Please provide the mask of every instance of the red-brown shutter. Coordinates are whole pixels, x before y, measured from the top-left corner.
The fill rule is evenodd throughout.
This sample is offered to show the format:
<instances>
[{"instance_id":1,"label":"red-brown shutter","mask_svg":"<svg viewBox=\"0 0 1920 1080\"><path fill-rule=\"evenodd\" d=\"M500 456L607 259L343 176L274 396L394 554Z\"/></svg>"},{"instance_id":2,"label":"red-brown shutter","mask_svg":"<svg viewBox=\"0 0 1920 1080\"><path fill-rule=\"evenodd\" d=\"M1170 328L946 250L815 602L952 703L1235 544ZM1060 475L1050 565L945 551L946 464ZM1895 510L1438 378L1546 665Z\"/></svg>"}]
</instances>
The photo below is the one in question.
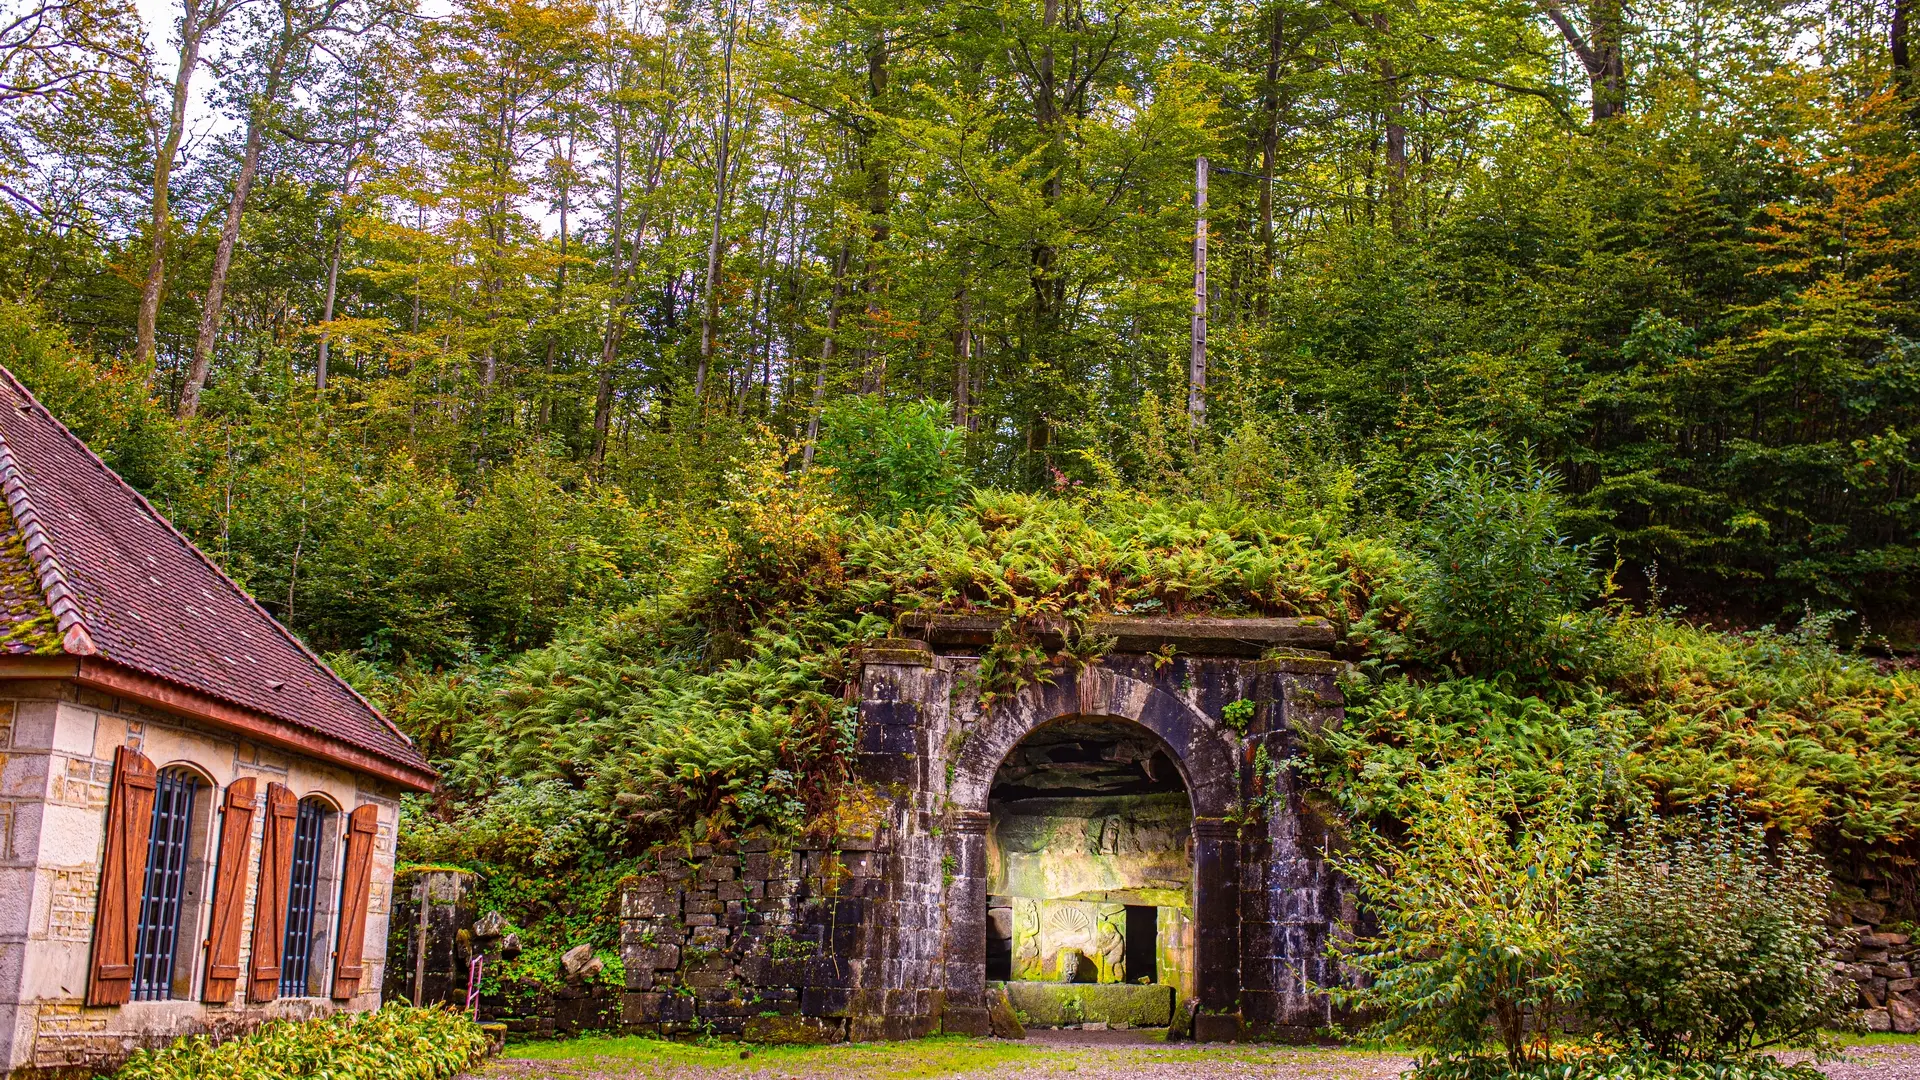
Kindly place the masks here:
<instances>
[{"instance_id":1,"label":"red-brown shutter","mask_svg":"<svg viewBox=\"0 0 1920 1080\"><path fill-rule=\"evenodd\" d=\"M262 833L262 849L255 907L251 949L251 976L247 997L250 1003L271 1001L278 996L285 922L298 803L290 789L278 783L269 783L266 796L266 813Z\"/></svg>"},{"instance_id":2,"label":"red-brown shutter","mask_svg":"<svg viewBox=\"0 0 1920 1080\"><path fill-rule=\"evenodd\" d=\"M340 919L332 997L339 1000L351 999L357 992L362 976L366 924L370 902L372 858L378 820L378 806L369 803L358 808L349 815L347 831Z\"/></svg>"},{"instance_id":3,"label":"red-brown shutter","mask_svg":"<svg viewBox=\"0 0 1920 1080\"><path fill-rule=\"evenodd\" d=\"M93 961L86 1003L90 1005L120 1005L130 999L137 922L143 891L157 774L153 762L137 751L124 746L117 748L105 826L105 849L93 939Z\"/></svg>"},{"instance_id":4,"label":"red-brown shutter","mask_svg":"<svg viewBox=\"0 0 1920 1080\"><path fill-rule=\"evenodd\" d=\"M218 867L215 881L208 947L207 969L203 992L203 1002L224 1004L232 1002L240 973L239 958L242 924L244 920L245 874L250 860L256 781L253 777L243 777L229 785L223 802Z\"/></svg>"}]
</instances>

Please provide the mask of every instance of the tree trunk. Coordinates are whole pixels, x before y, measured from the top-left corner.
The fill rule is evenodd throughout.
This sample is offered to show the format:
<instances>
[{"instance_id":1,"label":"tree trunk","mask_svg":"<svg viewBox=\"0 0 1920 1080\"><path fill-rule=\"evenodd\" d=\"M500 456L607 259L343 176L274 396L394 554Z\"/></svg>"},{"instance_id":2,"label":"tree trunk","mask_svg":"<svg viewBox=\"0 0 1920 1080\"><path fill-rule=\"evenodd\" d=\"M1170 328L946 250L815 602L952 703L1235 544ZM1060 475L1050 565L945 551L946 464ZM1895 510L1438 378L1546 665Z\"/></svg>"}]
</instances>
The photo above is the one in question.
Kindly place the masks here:
<instances>
[{"instance_id":1,"label":"tree trunk","mask_svg":"<svg viewBox=\"0 0 1920 1080\"><path fill-rule=\"evenodd\" d=\"M821 357L814 384L803 452L802 469L809 467L813 460L818 438L821 413L824 406L827 371L835 354L840 310L845 290L844 278L850 258L850 243L844 239L834 262L833 281L821 351Z\"/></svg>"},{"instance_id":2,"label":"tree trunk","mask_svg":"<svg viewBox=\"0 0 1920 1080\"><path fill-rule=\"evenodd\" d=\"M569 240L570 180L575 157L576 143L570 130L568 138L566 161L567 169L559 185L559 236L558 261L550 311L554 325L549 328L544 363L545 383L541 388L537 427L544 432L550 427L553 393L553 376L556 369L559 347L559 322L563 315Z\"/></svg>"},{"instance_id":3,"label":"tree trunk","mask_svg":"<svg viewBox=\"0 0 1920 1080\"><path fill-rule=\"evenodd\" d=\"M1599 55L1600 65L1592 80L1593 118L1597 122L1619 115L1625 109L1626 79L1624 56L1625 8L1623 0L1595 0L1592 9L1593 44Z\"/></svg>"},{"instance_id":4,"label":"tree trunk","mask_svg":"<svg viewBox=\"0 0 1920 1080\"><path fill-rule=\"evenodd\" d=\"M864 258L861 288L865 301L865 334L861 351L860 393L879 393L885 383L885 355L877 348L874 335L881 307L881 295L885 286L881 279L881 264L891 235L891 177L874 144L874 132L869 121L861 126L866 212L869 236ZM875 31L866 48L869 107L877 111L886 93L889 79L889 42L883 29Z\"/></svg>"},{"instance_id":5,"label":"tree trunk","mask_svg":"<svg viewBox=\"0 0 1920 1080\"><path fill-rule=\"evenodd\" d=\"M1589 8L1589 36L1582 34L1556 0L1548 0L1542 6L1588 74L1592 101L1592 118L1596 124L1624 112L1626 104L1626 67L1624 58L1625 10L1623 0L1593 0Z\"/></svg>"},{"instance_id":6,"label":"tree trunk","mask_svg":"<svg viewBox=\"0 0 1920 1080\"><path fill-rule=\"evenodd\" d=\"M338 275L342 251L343 222L336 221L331 248L323 302L322 323L330 323L335 315ZM316 391L324 392L327 387L330 352L330 332L323 330L318 344L316 356ZM342 199L343 203L347 193L343 184ZM415 322L417 323L417 300Z\"/></svg>"},{"instance_id":7,"label":"tree trunk","mask_svg":"<svg viewBox=\"0 0 1920 1080\"><path fill-rule=\"evenodd\" d=\"M224 288L250 188L257 171L263 137L262 129L264 117L256 115L249 123L242 165L233 189L216 248L209 285L205 298L190 369L182 389L176 412L180 419L191 419L197 412L199 398L206 381L222 316Z\"/></svg>"},{"instance_id":8,"label":"tree trunk","mask_svg":"<svg viewBox=\"0 0 1920 1080\"><path fill-rule=\"evenodd\" d=\"M1382 47L1378 68L1385 95L1384 115L1387 164L1386 181L1390 226L1396 237L1403 235L1406 227L1406 182L1408 166L1407 131L1404 118L1405 109L1397 66ZM1380 31L1383 45L1392 28L1386 13L1376 13L1373 18L1376 29Z\"/></svg>"},{"instance_id":9,"label":"tree trunk","mask_svg":"<svg viewBox=\"0 0 1920 1080\"><path fill-rule=\"evenodd\" d=\"M1261 258L1261 280L1255 300L1257 318L1263 322L1269 316L1273 273L1275 264L1275 238L1273 220L1273 186L1276 164L1281 106L1279 82L1279 68L1284 39L1284 11L1276 2L1272 10L1262 94L1263 125L1261 143L1262 182L1259 191Z\"/></svg>"},{"instance_id":10,"label":"tree trunk","mask_svg":"<svg viewBox=\"0 0 1920 1080\"><path fill-rule=\"evenodd\" d=\"M965 253L964 248L961 253L963 267L956 298L954 427L970 431L969 400L972 349L971 302L966 273L964 267Z\"/></svg>"},{"instance_id":11,"label":"tree trunk","mask_svg":"<svg viewBox=\"0 0 1920 1080\"><path fill-rule=\"evenodd\" d=\"M722 242L729 184L734 93L733 88L733 56L736 33L735 13L730 5L726 35L723 46L723 85L721 126L718 141L712 222L705 277L699 359L694 390L696 409L704 410L705 386L715 349L715 337L719 306L719 289L722 255Z\"/></svg>"},{"instance_id":12,"label":"tree trunk","mask_svg":"<svg viewBox=\"0 0 1920 1080\"><path fill-rule=\"evenodd\" d=\"M1194 293L1190 343L1188 414L1191 426L1197 429L1205 427L1206 409L1208 302L1207 266L1208 250L1208 195L1209 161L1203 156L1196 159L1195 197L1196 225L1193 252L1193 271Z\"/></svg>"},{"instance_id":13,"label":"tree trunk","mask_svg":"<svg viewBox=\"0 0 1920 1080\"><path fill-rule=\"evenodd\" d=\"M174 83L168 127L155 156L150 213L149 261L138 310L134 367L151 380L156 356L157 317L165 276L165 250L170 227L169 178L183 136L185 115L190 97L190 87L203 39L215 18L212 12L204 21L199 0L184 0L180 59Z\"/></svg>"},{"instance_id":14,"label":"tree trunk","mask_svg":"<svg viewBox=\"0 0 1920 1080\"><path fill-rule=\"evenodd\" d=\"M291 0L281 0L281 30L268 66L260 97L250 108L243 160L222 225L198 330L191 365L177 409L179 419L194 417L210 366L223 312L224 289L250 189L256 176L266 128L282 87L283 78L297 42L326 22L325 18L297 30Z\"/></svg>"},{"instance_id":15,"label":"tree trunk","mask_svg":"<svg viewBox=\"0 0 1920 1080\"><path fill-rule=\"evenodd\" d=\"M620 237L628 235L615 227L615 255L619 262L615 289L597 371L592 462L596 467L604 461L611 418L614 373L630 307L635 299L634 271L642 239L651 219L651 197L659 185L667 135L672 124L673 108L670 103L660 116L649 152L648 171L642 197L648 199L642 205L623 259L620 250ZM618 221L623 208L624 184L616 188L613 220ZM616 177L624 177L623 171L616 171Z\"/></svg>"},{"instance_id":16,"label":"tree trunk","mask_svg":"<svg viewBox=\"0 0 1920 1080\"><path fill-rule=\"evenodd\" d=\"M1889 36L1890 55L1897 91L1908 98L1910 120L1915 127L1920 127L1920 81L1914 72L1910 51L1910 36L1913 0L1893 0Z\"/></svg>"}]
</instances>

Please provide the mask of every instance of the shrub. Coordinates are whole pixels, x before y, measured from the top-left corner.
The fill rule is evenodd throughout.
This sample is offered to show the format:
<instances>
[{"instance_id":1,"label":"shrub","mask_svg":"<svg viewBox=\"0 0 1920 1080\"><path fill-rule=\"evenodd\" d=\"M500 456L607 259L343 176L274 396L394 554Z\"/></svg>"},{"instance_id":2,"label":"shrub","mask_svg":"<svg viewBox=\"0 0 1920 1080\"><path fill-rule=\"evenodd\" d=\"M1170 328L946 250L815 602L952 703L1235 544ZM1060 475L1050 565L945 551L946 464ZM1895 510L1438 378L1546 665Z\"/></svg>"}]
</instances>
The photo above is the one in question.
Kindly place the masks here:
<instances>
[{"instance_id":1,"label":"shrub","mask_svg":"<svg viewBox=\"0 0 1920 1080\"><path fill-rule=\"evenodd\" d=\"M1725 633L1658 616L1617 618L1609 630L1618 645L1621 690L1637 774L1668 805L1703 805L1724 792L1741 797L1743 810L1784 833L1835 837L1850 848L1895 850L1920 834L1920 675L1911 670L1879 671L1871 660L1801 636L1767 631Z\"/></svg>"},{"instance_id":2,"label":"shrub","mask_svg":"<svg viewBox=\"0 0 1920 1080\"><path fill-rule=\"evenodd\" d=\"M1364 976L1359 989L1329 989L1336 1000L1376 1015L1376 1035L1405 1037L1449 1055L1473 1055L1492 1037L1502 1046L1509 1066L1519 1069L1544 1051L1561 1009L1578 989L1566 946L1576 890L1595 837L1564 792L1549 793L1525 813L1509 791L1489 790L1461 770L1433 772L1422 789L1420 805L1411 808L1404 838L1357 824L1351 831L1352 850L1330 859L1358 888L1362 910L1379 922L1375 933L1332 941L1331 957Z\"/></svg>"},{"instance_id":3,"label":"shrub","mask_svg":"<svg viewBox=\"0 0 1920 1080\"><path fill-rule=\"evenodd\" d=\"M1409 1074L1410 1080L1826 1080L1825 1074L1810 1064L1784 1065L1768 1055L1735 1061L1679 1062L1641 1054L1585 1053L1538 1061L1517 1069L1502 1057L1474 1056L1421 1060Z\"/></svg>"},{"instance_id":4,"label":"shrub","mask_svg":"<svg viewBox=\"0 0 1920 1080\"><path fill-rule=\"evenodd\" d=\"M1585 641L1576 612L1594 590L1588 553L1559 533L1557 479L1526 450L1511 458L1497 445L1456 452L1426 480L1433 493L1414 535L1415 545L1424 558L1415 570L1414 608L1423 632L1443 660L1454 661L1474 672L1506 671L1528 679L1541 679L1571 665Z\"/></svg>"},{"instance_id":5,"label":"shrub","mask_svg":"<svg viewBox=\"0 0 1920 1080\"><path fill-rule=\"evenodd\" d=\"M835 469L834 490L857 509L885 516L905 510L951 505L959 496L968 476L961 458L961 431L947 425L947 406L931 401L888 404L873 395L860 394L835 401L823 412L818 457L820 464Z\"/></svg>"},{"instance_id":6,"label":"shrub","mask_svg":"<svg viewBox=\"0 0 1920 1080\"><path fill-rule=\"evenodd\" d=\"M1663 823L1645 819L1610 853L1603 871L1588 882L1580 907L1574 954L1584 984L1586 1014L1621 1038L1669 1061L1718 1061L1773 1045L1820 1046L1820 1031L1843 1021L1851 997L1834 973L1825 929L1826 899L1832 884L1818 859L1791 839L1769 848L1763 825L1738 820L1725 809Z\"/></svg>"},{"instance_id":7,"label":"shrub","mask_svg":"<svg viewBox=\"0 0 1920 1080\"><path fill-rule=\"evenodd\" d=\"M462 1072L484 1056L487 1038L477 1025L462 1014L436 1007L423 1009L391 1004L371 1013L339 1013L309 1021L271 1023L246 1036L217 1044L206 1036L189 1036L164 1049L138 1051L114 1076L114 1080L296 1080L439 1080Z\"/></svg>"}]
</instances>

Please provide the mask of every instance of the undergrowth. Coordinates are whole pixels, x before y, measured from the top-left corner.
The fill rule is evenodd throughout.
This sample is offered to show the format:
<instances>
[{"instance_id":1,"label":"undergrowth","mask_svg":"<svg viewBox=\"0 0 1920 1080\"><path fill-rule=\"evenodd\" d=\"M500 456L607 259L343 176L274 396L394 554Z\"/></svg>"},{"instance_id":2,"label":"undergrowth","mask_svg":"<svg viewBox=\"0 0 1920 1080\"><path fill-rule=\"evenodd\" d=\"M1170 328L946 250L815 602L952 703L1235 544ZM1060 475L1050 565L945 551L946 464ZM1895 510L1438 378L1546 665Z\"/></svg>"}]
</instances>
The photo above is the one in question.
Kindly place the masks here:
<instances>
[{"instance_id":1,"label":"undergrowth","mask_svg":"<svg viewBox=\"0 0 1920 1080\"><path fill-rule=\"evenodd\" d=\"M312 1020L272 1022L250 1034L218 1043L204 1035L187 1036L164 1049L139 1051L113 1075L113 1080L291 1080L436 1080L457 1075L478 1062L486 1052L486 1037L479 1027L463 1014L437 1007L421 1009L391 1004L371 1013L340 1012Z\"/></svg>"},{"instance_id":2,"label":"undergrowth","mask_svg":"<svg viewBox=\"0 0 1920 1080\"><path fill-rule=\"evenodd\" d=\"M1473 483L1433 483L1435 492L1487 505L1450 508L1443 519L1473 523L1479 542L1379 521L1363 528L1339 512L1154 496L1110 484L1048 496L976 489L901 506L820 466L798 470L795 448L768 440L732 474L720 512L685 522L661 513L654 549L676 553L641 599L567 627L546 647L434 671L384 669L346 657L341 667L414 734L444 775L440 793L409 805L401 857L480 870L487 906L507 913L528 947L515 973L534 978L564 946L617 944L617 887L655 843L692 844L758 830L786 836L840 827L857 723L852 688L863 645L895 633L904 614L991 612L1008 617L968 691L991 701L1095 660L1111 645L1086 630L1099 614L1312 615L1335 626L1342 656L1364 661L1347 683L1347 723L1309 742L1303 768L1328 808L1345 820L1393 822L1417 812L1416 788L1436 768L1525 808L1558 792L1587 813L1681 807L1731 795L1770 825L1832 845L1910 846L1920 831L1920 752L1912 673L1883 673L1828 641L1816 618L1798 630L1725 633L1611 601L1585 608L1580 599L1604 585L1578 581L1584 558L1555 533L1551 482L1523 469L1502 481L1498 455L1470 460ZM1544 568L1559 578L1551 588L1489 590L1471 618L1503 622L1497 634L1434 618L1437 600L1485 580Z\"/></svg>"}]
</instances>

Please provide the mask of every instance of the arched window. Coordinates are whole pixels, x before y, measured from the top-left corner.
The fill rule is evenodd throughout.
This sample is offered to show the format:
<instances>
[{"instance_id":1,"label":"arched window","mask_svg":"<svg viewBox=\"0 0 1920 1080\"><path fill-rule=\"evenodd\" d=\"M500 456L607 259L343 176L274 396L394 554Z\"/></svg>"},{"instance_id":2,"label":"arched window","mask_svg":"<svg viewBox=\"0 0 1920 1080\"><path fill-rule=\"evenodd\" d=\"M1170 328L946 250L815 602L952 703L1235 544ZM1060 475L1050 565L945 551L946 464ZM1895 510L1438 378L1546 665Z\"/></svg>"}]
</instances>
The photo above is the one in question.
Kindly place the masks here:
<instances>
[{"instance_id":1,"label":"arched window","mask_svg":"<svg viewBox=\"0 0 1920 1080\"><path fill-rule=\"evenodd\" d=\"M177 766L160 770L156 777L143 888L136 927L131 997L135 1000L160 1000L191 997L197 936L204 900L208 827L204 794L209 785L195 771Z\"/></svg>"},{"instance_id":2,"label":"arched window","mask_svg":"<svg viewBox=\"0 0 1920 1080\"><path fill-rule=\"evenodd\" d=\"M315 796L300 800L293 843L279 991L281 997L326 996L328 941L334 921L338 874L337 812L328 802Z\"/></svg>"}]
</instances>

